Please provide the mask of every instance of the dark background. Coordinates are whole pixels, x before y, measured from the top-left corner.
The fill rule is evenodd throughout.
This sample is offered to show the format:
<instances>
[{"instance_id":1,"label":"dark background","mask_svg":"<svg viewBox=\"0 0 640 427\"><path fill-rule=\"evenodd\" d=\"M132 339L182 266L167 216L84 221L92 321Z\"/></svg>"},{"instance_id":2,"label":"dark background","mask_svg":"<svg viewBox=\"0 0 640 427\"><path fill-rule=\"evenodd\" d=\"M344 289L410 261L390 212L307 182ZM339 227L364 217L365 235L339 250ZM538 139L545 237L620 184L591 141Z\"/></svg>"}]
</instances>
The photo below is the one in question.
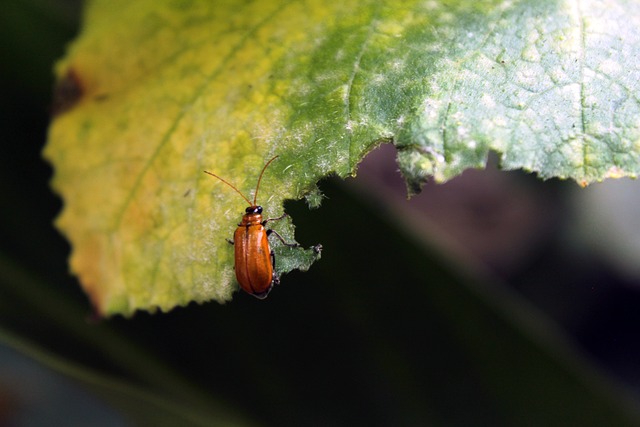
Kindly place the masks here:
<instances>
[{"instance_id":1,"label":"dark background","mask_svg":"<svg viewBox=\"0 0 640 427\"><path fill-rule=\"evenodd\" d=\"M0 17L0 325L13 338L0 347L0 425L36 425L43 420L65 419L69 425L127 425L130 419L138 420L78 379L68 382L32 351L15 343L27 342L74 365L169 396L195 396L192 402L197 411L215 401L223 420L255 421L267 425L521 425L525 419L560 425L572 406L554 397L568 389L562 380L582 391L581 372L572 371L575 355L591 376L592 362L601 370L587 384L603 382L613 403L640 389L640 287L636 280L622 275L593 251L576 251L567 237L576 217L574 200L580 189L571 182L542 181L520 172L471 171L445 185L429 184L422 195L409 202L393 161L393 148L386 147L367 158L351 186L331 179L319 184L326 196L321 209L309 212L301 201L286 205L297 225L297 240L305 245L324 244L323 258L306 273L292 272L264 303L241 293L229 304L192 305L164 314L137 313L133 318L94 319L88 301L67 269L68 244L51 224L63 205L47 186L53 170L41 158L51 111L52 65L78 30L79 1L7 1ZM609 414L609 398L594 392L604 415ZM538 413L529 405L539 398ZM591 397L574 404L580 409ZM538 328L543 338L531 335Z\"/></svg>"}]
</instances>

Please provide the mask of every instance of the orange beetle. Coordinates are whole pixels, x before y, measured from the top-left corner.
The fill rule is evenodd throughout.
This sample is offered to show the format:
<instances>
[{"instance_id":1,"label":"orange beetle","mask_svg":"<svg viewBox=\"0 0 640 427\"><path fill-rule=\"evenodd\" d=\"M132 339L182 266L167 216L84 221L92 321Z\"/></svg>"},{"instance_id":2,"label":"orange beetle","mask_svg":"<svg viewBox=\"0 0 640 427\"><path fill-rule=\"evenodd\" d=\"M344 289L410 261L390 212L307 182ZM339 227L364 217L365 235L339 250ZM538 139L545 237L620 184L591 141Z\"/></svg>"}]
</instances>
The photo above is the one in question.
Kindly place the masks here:
<instances>
[{"instance_id":1,"label":"orange beetle","mask_svg":"<svg viewBox=\"0 0 640 427\"><path fill-rule=\"evenodd\" d=\"M230 187L243 197L249 205L246 209L241 222L235 232L233 241L228 241L235 246L235 271L237 280L244 291L260 299L265 299L274 284L279 284L279 278L275 270L275 254L270 248L268 237L272 234L276 235L286 246L299 247L297 243L287 243L277 232L264 228L268 222L282 219L288 215L286 213L277 218L263 220L262 212L263 208L256 204L258 191L262 177L266 169L278 156L274 156L266 163L259 176L255 191L253 203L233 185L215 174L204 170L204 172L218 179Z\"/></svg>"}]
</instances>

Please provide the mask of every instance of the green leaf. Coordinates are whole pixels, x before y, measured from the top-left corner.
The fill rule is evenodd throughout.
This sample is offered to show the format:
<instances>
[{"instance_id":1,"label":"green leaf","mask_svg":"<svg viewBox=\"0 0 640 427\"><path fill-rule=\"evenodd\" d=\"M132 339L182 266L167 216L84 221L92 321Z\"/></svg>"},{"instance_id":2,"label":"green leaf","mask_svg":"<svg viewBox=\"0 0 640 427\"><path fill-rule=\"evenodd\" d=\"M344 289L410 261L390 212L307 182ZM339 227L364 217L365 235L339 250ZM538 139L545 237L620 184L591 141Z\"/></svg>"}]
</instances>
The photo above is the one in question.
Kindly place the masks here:
<instances>
[{"instance_id":1,"label":"green leaf","mask_svg":"<svg viewBox=\"0 0 640 427\"><path fill-rule=\"evenodd\" d=\"M583 184L613 176L637 176L640 145L637 90L640 73L636 65L640 44L636 29L640 6L633 2L418 1L269 2L136 2L93 0L87 8L83 31L58 66L57 118L53 122L45 155L57 168L53 184L66 203L57 225L73 243L71 266L100 312L108 314L160 307L164 310L193 301L228 300L235 289L232 249L224 241L231 236L244 207L238 195L201 173L210 169L249 195L265 159L281 156L266 172L259 200L270 218L281 214L283 200L306 197L315 207L320 202L315 182L331 173L344 177L353 175L361 158L380 142L393 142L399 150L398 161L411 191L417 191L429 175L443 182L470 167L483 167L490 150L499 152L504 169L523 168L547 177L572 178ZM278 272L307 268L318 255L311 249L286 251L275 242ZM288 222L276 226L288 241L293 241L293 226Z\"/></svg>"},{"instance_id":2,"label":"green leaf","mask_svg":"<svg viewBox=\"0 0 640 427\"><path fill-rule=\"evenodd\" d=\"M18 351L42 365L74 380L129 417L138 421L138 425L211 425L215 420L216 425L250 425L254 423L222 399L207 394L190 380L185 379L169 361L161 358L159 350L151 352L137 341L127 338L124 332L115 330L112 325L87 321L86 307L70 299L59 282L46 282L33 273L42 266L22 267L15 264L0 251L0 342ZM91 363L91 368L85 367L81 363ZM112 372L118 372L121 376L116 378ZM163 333L163 340L170 334Z\"/></svg>"},{"instance_id":3,"label":"green leaf","mask_svg":"<svg viewBox=\"0 0 640 427\"><path fill-rule=\"evenodd\" d=\"M299 204L290 208L298 218L302 237L323 236L327 254L308 276L299 278L300 285L267 304L243 304L239 300L230 307L226 324L241 317L235 326L244 335L238 339L252 344L250 348L238 354L263 397L254 400L280 411L275 423L290 419L293 407L308 417L295 419L291 425L305 425L321 416L325 424L366 425L401 425L472 426L566 426L639 425L638 402L596 367L563 333L559 326L498 280L484 276L468 264L443 257L442 246L425 237L417 222L402 220L392 206L389 211L356 186L340 186L333 182L323 183L328 198L323 209L305 213ZM249 363L257 355L276 350L271 370ZM266 318L270 319L269 332L251 327ZM300 379L313 386L299 394ZM311 348L312 358L299 357ZM280 387L273 393L274 383Z\"/></svg>"},{"instance_id":4,"label":"green leaf","mask_svg":"<svg viewBox=\"0 0 640 427\"><path fill-rule=\"evenodd\" d=\"M249 426L254 424L245 418L233 413L220 405L205 412L200 408L178 401L175 397L171 398L137 387L125 382L116 380L105 375L74 364L40 348L0 327L0 342L7 345L44 366L75 381L125 415L137 425L170 426L178 425L191 427L216 425L221 426Z\"/></svg>"},{"instance_id":5,"label":"green leaf","mask_svg":"<svg viewBox=\"0 0 640 427\"><path fill-rule=\"evenodd\" d=\"M441 33L441 26L436 24L437 32L445 37L436 37L426 50L436 52L421 94L416 97L421 101L413 115L404 119L408 124L397 139L400 150L400 164L414 191L424 180L424 174L433 174L439 181L451 178L467 167L484 167L488 150L499 152L503 169L523 169L536 172L543 177L571 178L583 185L609 177L637 176L640 166L640 111L638 94L640 38L637 28L640 17L640 5L636 2L621 1L587 2L548 1L536 2L499 2L481 18L458 1L455 26Z\"/></svg>"}]
</instances>

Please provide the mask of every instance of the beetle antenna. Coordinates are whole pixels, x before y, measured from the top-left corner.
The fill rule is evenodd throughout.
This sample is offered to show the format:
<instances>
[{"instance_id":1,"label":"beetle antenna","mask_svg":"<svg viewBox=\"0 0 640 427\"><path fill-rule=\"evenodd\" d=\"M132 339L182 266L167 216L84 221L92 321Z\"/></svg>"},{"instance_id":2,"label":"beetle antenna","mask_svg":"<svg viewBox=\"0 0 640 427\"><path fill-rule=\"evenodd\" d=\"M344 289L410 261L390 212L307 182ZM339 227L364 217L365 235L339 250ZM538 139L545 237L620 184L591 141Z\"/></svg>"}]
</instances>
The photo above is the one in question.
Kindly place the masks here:
<instances>
[{"instance_id":1,"label":"beetle antenna","mask_svg":"<svg viewBox=\"0 0 640 427\"><path fill-rule=\"evenodd\" d=\"M240 195L243 199L247 201L247 202L251 207L251 201L234 186L222 178L215 174L211 172L205 170L204 172L218 179L229 186L230 187ZM254 204L255 206L255 201Z\"/></svg>"},{"instance_id":2,"label":"beetle antenna","mask_svg":"<svg viewBox=\"0 0 640 427\"><path fill-rule=\"evenodd\" d=\"M263 168L258 179L254 196L254 201L253 206L256 206L257 196L259 187L264 173L266 169L275 159L279 157L279 155L276 155L267 162Z\"/></svg>"}]
</instances>

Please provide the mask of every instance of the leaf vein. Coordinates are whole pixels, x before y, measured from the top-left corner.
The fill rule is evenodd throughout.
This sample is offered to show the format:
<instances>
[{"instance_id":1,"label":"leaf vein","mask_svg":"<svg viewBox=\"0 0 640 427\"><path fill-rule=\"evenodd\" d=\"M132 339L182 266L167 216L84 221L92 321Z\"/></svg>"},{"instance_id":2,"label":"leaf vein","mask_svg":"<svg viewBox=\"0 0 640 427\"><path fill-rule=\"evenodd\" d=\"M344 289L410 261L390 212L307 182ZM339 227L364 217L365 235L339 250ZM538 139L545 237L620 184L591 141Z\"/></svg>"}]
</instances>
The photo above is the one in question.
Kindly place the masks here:
<instances>
[{"instance_id":1,"label":"leaf vein","mask_svg":"<svg viewBox=\"0 0 640 427\"><path fill-rule=\"evenodd\" d=\"M367 32L356 56L346 85L345 102L345 122L348 130L349 148L349 157L348 162L350 170L355 166L354 161L356 157L352 135L353 130L352 128L351 117L353 109L353 86L360 69L360 64L368 46L375 32L375 28L377 24L379 12L379 8L377 8L369 24Z\"/></svg>"},{"instance_id":2,"label":"leaf vein","mask_svg":"<svg viewBox=\"0 0 640 427\"><path fill-rule=\"evenodd\" d=\"M285 2L247 31L244 35L229 52L221 62L221 65L212 72L199 87L194 90L194 94L180 111L178 115L173 121L171 126L165 133L138 174L135 181L115 218L113 230L117 229L120 225L127 209L133 200L135 195L140 188L143 178L149 170L161 151L167 144L183 119L185 118L190 109L185 107L195 104L205 92L205 88L224 70L224 66L239 50L250 38L254 34L290 4Z\"/></svg>"}]
</instances>

